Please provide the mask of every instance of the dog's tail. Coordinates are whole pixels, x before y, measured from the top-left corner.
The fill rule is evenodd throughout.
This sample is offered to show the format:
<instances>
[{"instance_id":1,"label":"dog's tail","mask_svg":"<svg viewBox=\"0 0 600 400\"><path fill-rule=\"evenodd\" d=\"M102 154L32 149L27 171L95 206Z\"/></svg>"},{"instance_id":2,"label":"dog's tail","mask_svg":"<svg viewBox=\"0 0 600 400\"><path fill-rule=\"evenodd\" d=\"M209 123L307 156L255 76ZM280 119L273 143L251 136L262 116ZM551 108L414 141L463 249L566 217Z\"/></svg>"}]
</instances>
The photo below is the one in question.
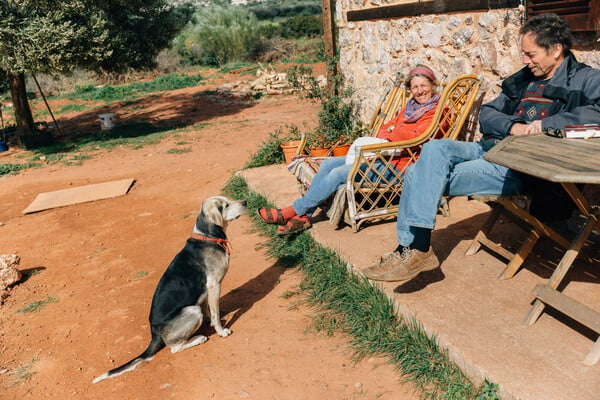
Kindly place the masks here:
<instances>
[{"instance_id":1,"label":"dog's tail","mask_svg":"<svg viewBox=\"0 0 600 400\"><path fill-rule=\"evenodd\" d=\"M94 379L91 383L96 383L101 381L105 379L113 378L130 371L134 370L137 366L139 364L145 361L150 361L157 352L162 349L165 345L162 339L158 336L153 335L152 339L146 350L141 354L128 362L103 374Z\"/></svg>"}]
</instances>

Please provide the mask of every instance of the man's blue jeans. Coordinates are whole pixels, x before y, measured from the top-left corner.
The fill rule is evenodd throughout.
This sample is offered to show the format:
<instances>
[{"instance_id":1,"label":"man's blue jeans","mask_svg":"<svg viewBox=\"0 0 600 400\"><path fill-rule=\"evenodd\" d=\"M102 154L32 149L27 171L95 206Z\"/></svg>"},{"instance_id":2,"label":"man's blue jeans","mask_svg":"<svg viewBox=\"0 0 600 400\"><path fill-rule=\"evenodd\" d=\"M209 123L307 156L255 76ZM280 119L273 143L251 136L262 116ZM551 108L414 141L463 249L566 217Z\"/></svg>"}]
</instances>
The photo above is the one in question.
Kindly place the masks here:
<instances>
[{"instance_id":1,"label":"man's blue jeans","mask_svg":"<svg viewBox=\"0 0 600 400\"><path fill-rule=\"evenodd\" d=\"M293 203L293 207L298 215L312 215L318 206L320 205L334 193L335 193L339 186L346 183L352 165L345 165L345 155L338 157L332 157L323 161L308 190L303 197L296 199ZM387 179L392 179L393 175L391 172L385 175Z\"/></svg>"},{"instance_id":2,"label":"man's blue jeans","mask_svg":"<svg viewBox=\"0 0 600 400\"><path fill-rule=\"evenodd\" d=\"M464 196L478 194L498 194L505 195L521 193L525 185L524 175L499 165L484 160L483 156L485 152L480 143L459 141L447 139L429 141L423 147L419 160L408 168L405 177L399 207L396 230L398 243L403 246L410 246L414 239L414 231L411 227L434 229L442 196Z\"/></svg>"}]
</instances>

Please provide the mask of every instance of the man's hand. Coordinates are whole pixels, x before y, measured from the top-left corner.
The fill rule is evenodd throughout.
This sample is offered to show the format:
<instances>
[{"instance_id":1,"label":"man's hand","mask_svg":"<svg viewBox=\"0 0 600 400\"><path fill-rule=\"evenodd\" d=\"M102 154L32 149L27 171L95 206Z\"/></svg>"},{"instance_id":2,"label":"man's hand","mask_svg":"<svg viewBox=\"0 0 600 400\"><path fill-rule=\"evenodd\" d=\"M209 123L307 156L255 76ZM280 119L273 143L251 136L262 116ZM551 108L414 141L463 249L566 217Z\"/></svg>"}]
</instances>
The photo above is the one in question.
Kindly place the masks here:
<instances>
[{"instance_id":1,"label":"man's hand","mask_svg":"<svg viewBox=\"0 0 600 400\"><path fill-rule=\"evenodd\" d=\"M542 131L542 122L541 120L538 120L534 121L528 125L527 126L526 134L528 134L537 133Z\"/></svg>"},{"instance_id":2,"label":"man's hand","mask_svg":"<svg viewBox=\"0 0 600 400\"><path fill-rule=\"evenodd\" d=\"M527 124L520 123L517 123L513 124L510 130L510 134L515 136L526 135L527 130L528 126Z\"/></svg>"},{"instance_id":3,"label":"man's hand","mask_svg":"<svg viewBox=\"0 0 600 400\"><path fill-rule=\"evenodd\" d=\"M536 120L529 124L517 123L513 124L510 131L510 134L515 136L526 135L534 133L541 132L542 130L542 120Z\"/></svg>"}]
</instances>

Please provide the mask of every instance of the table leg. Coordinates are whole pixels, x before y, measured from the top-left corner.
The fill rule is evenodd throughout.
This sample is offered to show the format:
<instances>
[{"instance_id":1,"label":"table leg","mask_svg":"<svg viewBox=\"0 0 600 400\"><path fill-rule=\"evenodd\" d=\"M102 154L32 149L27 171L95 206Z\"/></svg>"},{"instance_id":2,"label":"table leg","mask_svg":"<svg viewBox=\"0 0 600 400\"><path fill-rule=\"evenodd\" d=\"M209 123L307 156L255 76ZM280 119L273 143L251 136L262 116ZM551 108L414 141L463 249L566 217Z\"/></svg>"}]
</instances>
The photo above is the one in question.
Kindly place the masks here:
<instances>
[{"instance_id":1,"label":"table leg","mask_svg":"<svg viewBox=\"0 0 600 400\"><path fill-rule=\"evenodd\" d=\"M555 290L562 281L578 254L587 239L596 225L598 221L594 215L589 215L586 221L574 240L562 258L559 264L545 285ZM543 311L545 306L543 302L538 299L536 299L526 319L526 323L533 324L539 317Z\"/></svg>"},{"instance_id":2,"label":"table leg","mask_svg":"<svg viewBox=\"0 0 600 400\"><path fill-rule=\"evenodd\" d=\"M498 278L503 280L512 278L523 263L540 237L540 234L534 229L527 238L519 250L510 261L501 274Z\"/></svg>"},{"instance_id":3,"label":"table leg","mask_svg":"<svg viewBox=\"0 0 600 400\"><path fill-rule=\"evenodd\" d=\"M549 238L564 248L568 248L571 243L565 238L517 205L513 201L502 199L498 199L499 203L503 205L505 209L518 217L530 225L539 233Z\"/></svg>"},{"instance_id":4,"label":"table leg","mask_svg":"<svg viewBox=\"0 0 600 400\"><path fill-rule=\"evenodd\" d=\"M586 215L590 215L592 212L592 207L579 189L576 184L563 182L561 185L574 202L578 209L582 211Z\"/></svg>"},{"instance_id":5,"label":"table leg","mask_svg":"<svg viewBox=\"0 0 600 400\"><path fill-rule=\"evenodd\" d=\"M493 208L490 214L484 223L479 232L478 232L465 253L465 255L472 255L478 252L481 247L481 241L486 239L489 233L496 222L500 214L501 214L502 208L499 204Z\"/></svg>"}]
</instances>

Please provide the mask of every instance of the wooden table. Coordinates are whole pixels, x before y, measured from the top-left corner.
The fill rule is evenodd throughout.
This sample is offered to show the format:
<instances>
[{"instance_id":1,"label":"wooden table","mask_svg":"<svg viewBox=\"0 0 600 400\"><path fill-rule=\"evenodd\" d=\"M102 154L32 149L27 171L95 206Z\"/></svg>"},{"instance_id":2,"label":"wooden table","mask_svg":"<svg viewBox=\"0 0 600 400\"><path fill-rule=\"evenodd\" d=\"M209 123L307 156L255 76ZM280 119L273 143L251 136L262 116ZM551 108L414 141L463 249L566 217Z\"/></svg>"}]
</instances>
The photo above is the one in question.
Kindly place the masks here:
<instances>
[{"instance_id":1,"label":"wooden table","mask_svg":"<svg viewBox=\"0 0 600 400\"><path fill-rule=\"evenodd\" d=\"M590 204L575 184L600 184L600 139L566 139L550 137L543 134L523 136L512 136L505 139L486 153L484 159L523 173L549 181L560 183L575 203L585 218L585 222L567 249L556 269L545 284L538 284L532 293L536 298L526 320L528 324L533 324L542 313L546 303L600 334L600 313L597 312L556 290L560 284L594 228L600 228L600 206ZM600 336L583 362L587 365L594 365L600 358Z\"/></svg>"}]
</instances>

